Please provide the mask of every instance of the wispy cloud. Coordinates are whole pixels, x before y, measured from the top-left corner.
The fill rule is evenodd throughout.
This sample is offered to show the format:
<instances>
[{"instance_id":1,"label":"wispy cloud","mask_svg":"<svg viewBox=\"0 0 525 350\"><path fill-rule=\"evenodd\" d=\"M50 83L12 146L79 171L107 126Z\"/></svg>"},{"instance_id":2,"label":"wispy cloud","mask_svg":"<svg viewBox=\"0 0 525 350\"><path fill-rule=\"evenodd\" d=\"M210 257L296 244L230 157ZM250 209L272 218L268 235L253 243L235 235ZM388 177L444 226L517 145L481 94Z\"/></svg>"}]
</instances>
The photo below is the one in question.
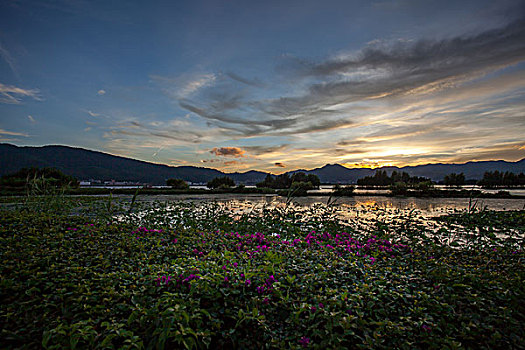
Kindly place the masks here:
<instances>
[{"instance_id":1,"label":"wispy cloud","mask_svg":"<svg viewBox=\"0 0 525 350\"><path fill-rule=\"evenodd\" d=\"M93 112L89 110L87 112L90 116L95 117L97 117L101 115L98 113Z\"/></svg>"},{"instance_id":2,"label":"wispy cloud","mask_svg":"<svg viewBox=\"0 0 525 350\"><path fill-rule=\"evenodd\" d=\"M227 72L226 75L227 76L232 79L243 84L255 87L264 87L265 85L263 82L258 79L249 79L232 72Z\"/></svg>"},{"instance_id":3,"label":"wispy cloud","mask_svg":"<svg viewBox=\"0 0 525 350\"><path fill-rule=\"evenodd\" d=\"M180 99L179 106L205 119L212 125L218 126L231 135L239 137L249 137L267 135L290 135L319 133L337 129L358 127L359 111L355 108L357 103L379 104L385 100L403 99L412 96L423 96L456 89L469 82L525 60L525 20L521 18L505 26L476 34L464 35L438 40L421 40L415 41L399 40L391 42L376 41L358 51L317 62L310 62L304 59L290 61L286 68L289 73L284 75L287 84L297 87L287 94L273 98L269 98L250 88L258 85L231 72L225 75L248 88L224 84L208 87L207 92L195 99ZM400 127L389 130L392 136L404 130Z\"/></svg>"},{"instance_id":4,"label":"wispy cloud","mask_svg":"<svg viewBox=\"0 0 525 350\"><path fill-rule=\"evenodd\" d=\"M23 98L29 97L35 100L41 101L42 100L39 94L39 89L25 89L10 85L5 85L0 82L0 103L11 104L18 104L22 103Z\"/></svg>"},{"instance_id":5,"label":"wispy cloud","mask_svg":"<svg viewBox=\"0 0 525 350\"><path fill-rule=\"evenodd\" d=\"M213 85L217 78L216 74L210 73L200 73L196 74L187 74L174 78L165 77L157 75L150 75L150 79L162 85L164 90L168 95L177 99L184 99L196 93L202 89Z\"/></svg>"},{"instance_id":6,"label":"wispy cloud","mask_svg":"<svg viewBox=\"0 0 525 350\"><path fill-rule=\"evenodd\" d=\"M28 115L28 118L30 122L34 124L35 122L36 124L36 121L34 117L30 115Z\"/></svg>"},{"instance_id":7,"label":"wispy cloud","mask_svg":"<svg viewBox=\"0 0 525 350\"><path fill-rule=\"evenodd\" d=\"M26 133L15 132L2 129L0 129L0 135L4 135L15 136L29 137L30 136Z\"/></svg>"},{"instance_id":8,"label":"wispy cloud","mask_svg":"<svg viewBox=\"0 0 525 350\"><path fill-rule=\"evenodd\" d=\"M8 65L16 78L19 79L19 75L15 59L12 56L8 50L0 43L0 56Z\"/></svg>"}]
</instances>

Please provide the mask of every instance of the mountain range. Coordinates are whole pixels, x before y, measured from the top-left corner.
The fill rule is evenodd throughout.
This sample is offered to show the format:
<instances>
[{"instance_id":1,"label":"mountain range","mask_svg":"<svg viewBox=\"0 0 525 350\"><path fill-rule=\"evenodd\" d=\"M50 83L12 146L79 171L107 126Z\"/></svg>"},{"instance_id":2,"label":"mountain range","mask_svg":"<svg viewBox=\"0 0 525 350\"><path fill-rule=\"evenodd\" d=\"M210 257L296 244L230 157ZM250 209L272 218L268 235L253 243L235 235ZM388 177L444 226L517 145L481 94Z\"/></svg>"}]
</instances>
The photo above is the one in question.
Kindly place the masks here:
<instances>
[{"instance_id":1,"label":"mountain range","mask_svg":"<svg viewBox=\"0 0 525 350\"><path fill-rule=\"evenodd\" d=\"M24 167L54 167L81 180L95 179L105 181L109 180L128 181L164 185L169 178L180 178L193 183L204 183L218 176L229 176L237 183L252 185L263 180L268 173L253 170L241 173L225 173L215 169L201 167L187 166L170 167L166 165L156 164L85 149L58 145L35 147L21 147L10 144L0 143L0 176L13 173ZM355 183L359 178L372 175L378 170L386 170L389 174L393 171L403 171L408 173L412 176L424 176L436 181L442 180L446 174L464 172L466 179L481 179L485 171L508 171L516 173L525 172L525 159L515 162L509 162L500 160L490 161L468 162L464 164L431 164L401 167L385 167L373 169L365 168L347 168L338 164L328 164L320 168L309 170L291 170L289 174L302 171L308 174L318 175L322 183Z\"/></svg>"}]
</instances>

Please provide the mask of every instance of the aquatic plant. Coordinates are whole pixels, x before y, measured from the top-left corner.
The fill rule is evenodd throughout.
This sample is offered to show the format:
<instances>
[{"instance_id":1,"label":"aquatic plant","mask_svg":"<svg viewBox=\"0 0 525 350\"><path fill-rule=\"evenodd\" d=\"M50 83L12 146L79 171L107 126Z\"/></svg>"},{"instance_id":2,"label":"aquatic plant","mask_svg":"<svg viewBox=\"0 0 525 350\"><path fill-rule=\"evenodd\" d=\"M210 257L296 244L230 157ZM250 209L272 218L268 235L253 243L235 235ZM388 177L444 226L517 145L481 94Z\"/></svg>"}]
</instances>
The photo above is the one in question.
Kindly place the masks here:
<instances>
[{"instance_id":1,"label":"aquatic plant","mask_svg":"<svg viewBox=\"0 0 525 350\"><path fill-rule=\"evenodd\" d=\"M390 216L381 208L375 209L375 218L365 216L351 221L340 221L334 207L318 206L300 209L291 205L279 208L261 208L240 214L217 203L135 203L133 212L128 210L129 201L116 198L112 204L113 217L107 218L107 200L79 199L61 211L30 211L23 207L0 211L0 276L0 317L2 344L4 348L235 348L519 348L524 342L524 255L525 211L463 213L430 220L422 218L413 212Z\"/></svg>"}]
</instances>

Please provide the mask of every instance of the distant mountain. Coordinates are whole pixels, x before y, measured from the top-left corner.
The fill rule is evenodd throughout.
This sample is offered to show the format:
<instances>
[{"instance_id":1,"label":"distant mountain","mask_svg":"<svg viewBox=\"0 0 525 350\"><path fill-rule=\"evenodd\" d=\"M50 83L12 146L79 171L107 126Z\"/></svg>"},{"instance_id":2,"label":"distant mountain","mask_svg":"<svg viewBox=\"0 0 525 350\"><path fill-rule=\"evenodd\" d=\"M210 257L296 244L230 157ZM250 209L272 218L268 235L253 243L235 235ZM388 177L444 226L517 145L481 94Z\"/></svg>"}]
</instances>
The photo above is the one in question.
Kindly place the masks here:
<instances>
[{"instance_id":1,"label":"distant mountain","mask_svg":"<svg viewBox=\"0 0 525 350\"><path fill-rule=\"evenodd\" d=\"M13 145L0 143L0 176L14 172L25 167L54 167L81 180L95 179L106 180L129 181L156 184L165 184L166 179L173 178L180 178L193 183L204 183L218 176L229 176L237 183L242 183L250 185L262 181L268 173L257 171L250 171L242 173L225 173L218 170L200 167L186 166L173 167L136 160L84 149L65 146L20 147ZM446 174L463 172L467 179L481 179L485 171L510 171L516 173L525 172L525 159L517 162L495 161L469 162L465 164L432 164L403 167L384 167L379 169L385 170L389 173L393 171L404 171L413 176L424 176L436 181L442 180ZM375 173L378 169L358 168L351 169L337 164L334 164L311 170L295 170L288 173L292 174L300 171L318 176L323 183L355 183L358 179Z\"/></svg>"},{"instance_id":2,"label":"distant mountain","mask_svg":"<svg viewBox=\"0 0 525 350\"><path fill-rule=\"evenodd\" d=\"M313 174L318 176L322 183L340 183L345 184L350 183L354 183L360 178L374 174L375 170L367 168L347 168L341 165L337 164L327 164L325 166L311 170L296 170L287 173L290 175L297 172L303 172L307 174Z\"/></svg>"},{"instance_id":3,"label":"distant mountain","mask_svg":"<svg viewBox=\"0 0 525 350\"><path fill-rule=\"evenodd\" d=\"M443 180L444 176L451 173L459 173L464 172L466 179L481 179L486 171L507 171L517 173L525 172L525 159L515 162L509 162L500 160L496 161L488 161L470 162L463 164L430 164L414 166L398 167L383 167L374 169L362 168L347 168L337 164L331 165L326 165L320 168L309 170L298 170L290 172L290 174L300 171L310 174L314 174L318 176L323 183L354 183L360 178L367 176L372 176L377 170L385 170L390 175L393 171L402 172L406 172L412 176L421 176L429 178L434 181L439 181Z\"/></svg>"},{"instance_id":4,"label":"distant mountain","mask_svg":"<svg viewBox=\"0 0 525 350\"><path fill-rule=\"evenodd\" d=\"M79 179L90 179L128 181L156 184L165 184L166 179L173 178L181 178L193 182L206 182L218 176L225 175L218 170L191 166L172 167L140 161L89 150L64 146L20 147L8 144L0 144L0 175L12 173L24 167L54 167Z\"/></svg>"}]
</instances>

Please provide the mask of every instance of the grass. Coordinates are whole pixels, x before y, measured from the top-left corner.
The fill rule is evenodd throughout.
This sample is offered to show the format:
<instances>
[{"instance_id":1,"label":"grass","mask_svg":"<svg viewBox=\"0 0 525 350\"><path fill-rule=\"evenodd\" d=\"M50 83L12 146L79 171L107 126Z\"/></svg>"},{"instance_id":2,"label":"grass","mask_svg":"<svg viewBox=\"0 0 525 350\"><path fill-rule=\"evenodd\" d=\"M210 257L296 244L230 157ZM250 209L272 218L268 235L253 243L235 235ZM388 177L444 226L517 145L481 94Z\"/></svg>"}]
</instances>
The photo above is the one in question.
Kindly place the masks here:
<instances>
[{"instance_id":1,"label":"grass","mask_svg":"<svg viewBox=\"0 0 525 350\"><path fill-rule=\"evenodd\" d=\"M217 204L155 203L112 199L42 197L0 210L0 317L2 348L92 349L233 348L425 348L523 348L525 316L524 249L525 211L500 212L478 211L428 221L403 212L394 217L379 215L342 222L336 220L336 207L295 208L291 205L272 209L264 208L237 215Z\"/></svg>"}]
</instances>

